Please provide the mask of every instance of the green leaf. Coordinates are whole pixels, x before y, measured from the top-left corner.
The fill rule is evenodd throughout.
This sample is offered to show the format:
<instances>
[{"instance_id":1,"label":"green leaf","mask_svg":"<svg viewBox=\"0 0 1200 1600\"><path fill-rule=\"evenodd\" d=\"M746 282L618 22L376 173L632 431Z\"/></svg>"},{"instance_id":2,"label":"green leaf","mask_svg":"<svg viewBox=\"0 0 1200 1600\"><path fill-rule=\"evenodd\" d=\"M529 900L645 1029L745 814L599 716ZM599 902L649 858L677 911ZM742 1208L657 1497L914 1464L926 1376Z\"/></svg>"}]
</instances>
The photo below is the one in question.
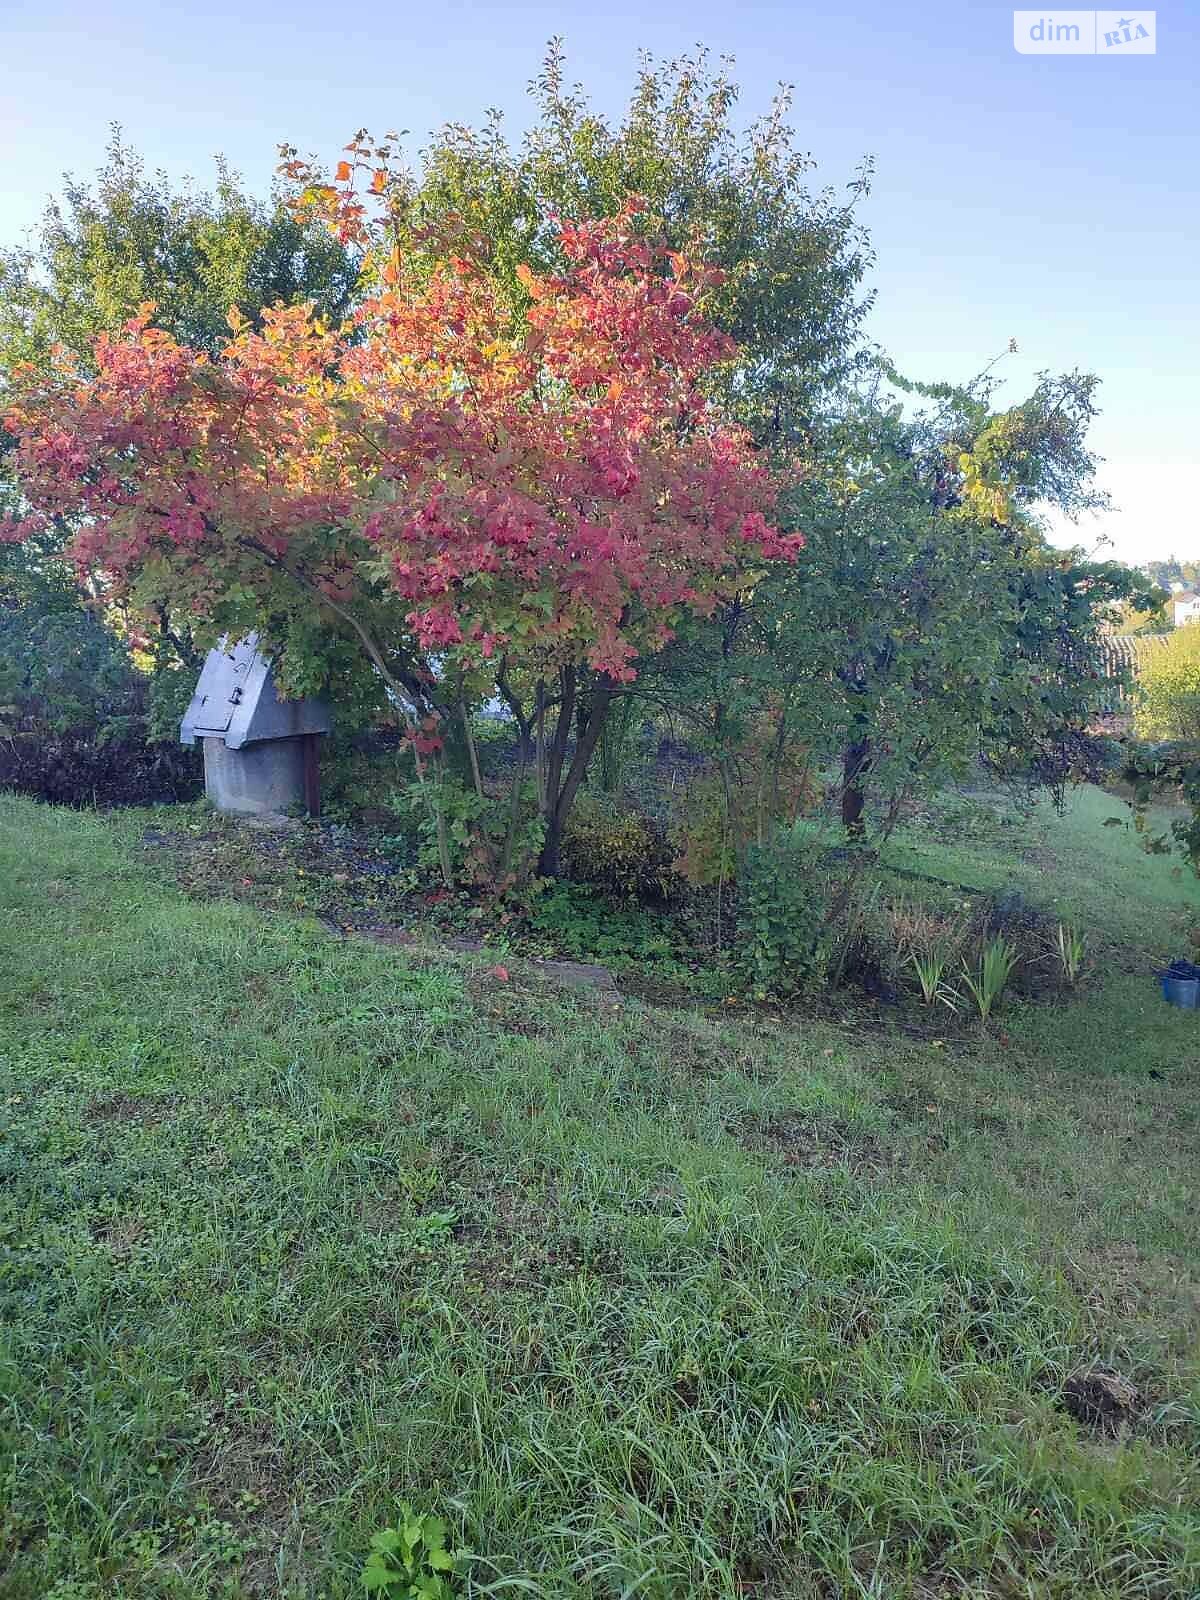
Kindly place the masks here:
<instances>
[{"instance_id":1,"label":"green leaf","mask_svg":"<svg viewBox=\"0 0 1200 1600\"><path fill-rule=\"evenodd\" d=\"M378 1592L390 1588L396 1580L396 1574L385 1567L374 1567L369 1564L364 1568L361 1578L362 1585L367 1591Z\"/></svg>"}]
</instances>

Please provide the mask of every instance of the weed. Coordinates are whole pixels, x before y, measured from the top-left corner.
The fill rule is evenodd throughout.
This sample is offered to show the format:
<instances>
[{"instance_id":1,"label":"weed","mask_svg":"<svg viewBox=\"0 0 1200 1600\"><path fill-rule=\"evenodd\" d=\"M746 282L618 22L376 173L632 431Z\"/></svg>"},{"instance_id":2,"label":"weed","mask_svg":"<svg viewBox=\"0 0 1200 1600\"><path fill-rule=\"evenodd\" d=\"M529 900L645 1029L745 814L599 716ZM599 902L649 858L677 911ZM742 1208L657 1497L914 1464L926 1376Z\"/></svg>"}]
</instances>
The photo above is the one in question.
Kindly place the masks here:
<instances>
[{"instance_id":1,"label":"weed","mask_svg":"<svg viewBox=\"0 0 1200 1600\"><path fill-rule=\"evenodd\" d=\"M959 1006L959 996L952 986L944 979L952 957L948 947L924 952L913 950L906 961L916 974L923 1002L927 1007L942 1003L952 1011L957 1011Z\"/></svg>"},{"instance_id":2,"label":"weed","mask_svg":"<svg viewBox=\"0 0 1200 1600\"><path fill-rule=\"evenodd\" d=\"M788 838L747 849L739 878L738 947L734 964L757 999L765 999L771 994L791 994L812 988L826 978L836 951L836 939L827 924L829 886L819 866Z\"/></svg>"},{"instance_id":3,"label":"weed","mask_svg":"<svg viewBox=\"0 0 1200 1600\"><path fill-rule=\"evenodd\" d=\"M963 981L976 1006L981 1021L986 1024L1018 964L1019 956L1015 946L998 934L988 941L980 952L976 968L963 962Z\"/></svg>"},{"instance_id":4,"label":"weed","mask_svg":"<svg viewBox=\"0 0 1200 1600\"><path fill-rule=\"evenodd\" d=\"M451 1600L454 1592L450 1578L469 1553L463 1550L449 1551L446 1547L447 1524L439 1517L416 1512L405 1502L400 1507L396 1525L374 1535L371 1540L371 1553L364 1567L361 1580L364 1589L387 1600Z\"/></svg>"},{"instance_id":5,"label":"weed","mask_svg":"<svg viewBox=\"0 0 1200 1600\"><path fill-rule=\"evenodd\" d=\"M591 958L619 966L627 961L669 969L676 968L674 944L669 919L650 910L612 904L588 885L560 882L550 886L534 900L528 926L539 953L564 953L575 958Z\"/></svg>"},{"instance_id":6,"label":"weed","mask_svg":"<svg viewBox=\"0 0 1200 1600\"><path fill-rule=\"evenodd\" d=\"M1071 987L1075 987L1079 980L1087 950L1087 941L1081 931L1069 924L1059 922L1052 946L1052 955L1057 961L1063 980Z\"/></svg>"},{"instance_id":7,"label":"weed","mask_svg":"<svg viewBox=\"0 0 1200 1600\"><path fill-rule=\"evenodd\" d=\"M959 954L965 937L965 924L960 916L949 916L936 907L923 904L916 900L900 900L888 907L887 915L892 939L902 965L909 967L915 974L923 1003L927 1006L944 1005L953 1012L958 1010L960 997L946 977Z\"/></svg>"}]
</instances>

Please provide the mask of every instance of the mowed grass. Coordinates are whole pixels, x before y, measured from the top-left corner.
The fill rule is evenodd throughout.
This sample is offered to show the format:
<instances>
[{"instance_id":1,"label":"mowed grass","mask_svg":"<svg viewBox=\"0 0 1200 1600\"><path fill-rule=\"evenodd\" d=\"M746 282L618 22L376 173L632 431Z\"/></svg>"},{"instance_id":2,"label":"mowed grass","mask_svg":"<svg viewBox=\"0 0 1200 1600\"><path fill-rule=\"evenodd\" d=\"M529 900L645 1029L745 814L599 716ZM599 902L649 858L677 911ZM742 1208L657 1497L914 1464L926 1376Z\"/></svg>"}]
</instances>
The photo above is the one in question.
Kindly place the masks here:
<instances>
[{"instance_id":1,"label":"mowed grass","mask_svg":"<svg viewBox=\"0 0 1200 1600\"><path fill-rule=\"evenodd\" d=\"M952 844L902 841L906 865L952 882L1008 881L1086 923L1102 968L1071 1005L1010 1007L988 1038L937 1045L878 1028L707 1020L497 979L452 957L430 964L235 905L187 902L138 859L139 819L71 815L0 796L0 1597L4 1600L351 1596L369 1538L404 1499L445 1516L472 1556L461 1592L480 1596L979 1597L1189 1600L1200 1592L1200 1393L1196 1371L1198 1020L1161 1006L1146 971L1200 907L1195 885L1099 822L1120 807L1090 792L1069 813ZM1061 1407L1067 1375L1100 1361L1132 1378L1144 1396L1137 1422L1114 1438L1092 1430Z\"/></svg>"}]
</instances>

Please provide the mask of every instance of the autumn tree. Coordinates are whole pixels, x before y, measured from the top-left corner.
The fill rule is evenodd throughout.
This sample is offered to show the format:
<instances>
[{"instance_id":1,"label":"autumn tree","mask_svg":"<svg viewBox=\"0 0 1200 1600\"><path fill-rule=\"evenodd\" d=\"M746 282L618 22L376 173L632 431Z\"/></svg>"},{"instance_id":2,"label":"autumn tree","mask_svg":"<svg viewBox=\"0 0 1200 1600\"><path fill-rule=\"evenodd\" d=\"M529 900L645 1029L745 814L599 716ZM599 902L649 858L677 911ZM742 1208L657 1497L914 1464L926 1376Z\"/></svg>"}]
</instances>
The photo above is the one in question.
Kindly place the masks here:
<instances>
[{"instance_id":1,"label":"autumn tree","mask_svg":"<svg viewBox=\"0 0 1200 1600\"><path fill-rule=\"evenodd\" d=\"M392 249L367 263L376 287L344 325L329 325L307 306L266 310L259 330L234 313L232 339L214 356L159 329L145 306L119 339L101 334L86 365L67 352L19 374L6 425L18 436L15 465L31 514L9 521L8 538L26 539L57 518L76 528L68 552L79 571L142 613L164 605L190 616L204 641L257 628L279 654L283 683L304 690L327 675L329 649L355 643L403 711L420 777L430 784L444 874L451 874L435 783L444 726L489 695L503 695L540 756L541 870L556 873L561 830L616 693L669 638L678 619L736 593L772 562L793 560L800 542L774 529L775 484L740 430L723 422L704 396L704 378L733 354L732 342L699 315L698 300L719 280L707 268L642 236L636 202L611 221L560 225L561 275L520 274L523 315L467 237L458 256L418 256ZM333 202L344 238L370 245L358 228L360 151L345 164ZM494 853L499 876L511 869L512 828ZM572 748L582 685L588 708Z\"/></svg>"},{"instance_id":2,"label":"autumn tree","mask_svg":"<svg viewBox=\"0 0 1200 1600\"><path fill-rule=\"evenodd\" d=\"M406 172L393 139L373 147L367 181L377 172L387 206L374 213L367 205L354 219L376 244L425 252L468 228L490 273L502 284L519 314L524 301L519 273L556 274L565 266L554 216L598 219L618 212L631 193L644 201L642 224L670 246L721 270L705 300L706 315L737 347L729 359L705 375L705 387L758 443L791 455L808 446L811 428L828 395L854 371L870 296L862 286L872 255L856 209L869 187L870 165L866 160L843 191L814 182L815 165L793 123L792 91L785 85L759 115L743 116L732 62L703 50L664 61L642 53L628 103L615 119L602 116L570 78L563 44L553 40L529 89L531 119L524 135L513 137L495 112L477 126L452 122L432 135L415 173ZM303 214L328 215L329 190L346 181L301 161L289 147L284 171ZM370 143L360 135L349 161Z\"/></svg>"},{"instance_id":3,"label":"autumn tree","mask_svg":"<svg viewBox=\"0 0 1200 1600\"><path fill-rule=\"evenodd\" d=\"M379 166L388 204L379 224L407 248L422 250L450 224L470 226L496 278L514 285L518 310L522 269L552 270L559 246L545 215L602 213L631 188L647 196L647 213L678 247L695 241L725 272L705 308L737 344L737 356L706 375L706 390L775 459L801 468L802 484L780 511L813 534L807 559L692 623L623 695L675 708L719 765L767 720L776 764L792 761L800 744L842 767L846 825L857 830L870 788L884 799L943 781L981 757L1058 781L1097 687L1094 631L1125 583L1118 571L1049 548L1038 518L1044 504L1078 512L1089 502L1092 463L1085 444L1095 381L1075 374L1045 381L1020 406L996 407L990 379L964 388L908 386L861 346L869 247L855 210L871 173L867 163L843 194L814 186L784 89L762 117L740 126L732 65L700 52L663 63L644 56L628 106L614 120L601 116L570 81L562 47L554 43L530 89L534 115L527 135L513 141L497 116L474 128L454 123L433 138L415 175L398 170L390 149ZM300 197L319 211L329 200L320 175L301 162L292 172Z\"/></svg>"},{"instance_id":4,"label":"autumn tree","mask_svg":"<svg viewBox=\"0 0 1200 1600\"><path fill-rule=\"evenodd\" d=\"M371 248L378 263L395 247L411 261L435 262L469 232L480 263L521 318L531 303L521 275L556 275L565 265L555 215L599 218L617 209L631 191L645 198L639 226L681 252L717 265L721 274L707 286L704 313L734 343L726 359L708 369L700 382L711 406L745 426L752 441L789 472L798 457L811 458L816 421L859 363L861 327L871 299L862 286L871 253L856 210L871 175L866 162L843 192L814 183L814 165L792 123L791 93L785 86L759 117L743 118L731 62L714 60L703 50L665 62L642 56L629 103L616 118L604 119L569 79L563 47L553 42L530 90L533 118L525 136L513 139L494 114L480 126L449 124L432 137L416 174L404 170L393 139L355 138L339 167L322 170L285 148L283 170L301 218L330 221L348 243ZM550 685L544 706L535 686L514 684L522 749L552 748L558 734L571 746L570 724L557 722L560 685ZM639 722L631 689L626 685L601 734L605 773L611 783L620 737ZM595 686L586 667L573 686L577 741L582 741ZM661 255L656 270L669 272L669 256ZM650 676L642 669L637 682L651 688Z\"/></svg>"},{"instance_id":5,"label":"autumn tree","mask_svg":"<svg viewBox=\"0 0 1200 1600\"><path fill-rule=\"evenodd\" d=\"M91 180L67 175L24 246L0 251L0 412L13 371L28 363L47 366L56 347L69 353L80 374L91 372L93 344L102 332L115 337L142 302L154 301L156 325L192 348L214 354L229 340L228 312L234 306L256 327L266 306L312 301L321 314L337 318L346 312L357 281L358 259L323 228L299 225L277 193L264 202L250 195L233 172L218 159L214 185L172 184L162 173L152 173L115 127L101 165ZM128 620L89 603L99 595L81 596L62 554L73 527L65 511L31 541L0 547L0 678L7 686L1 698L56 726L74 717L81 700L46 658L51 638L57 653L89 661L104 653L105 708L94 725L105 728L111 715L150 703L147 731L171 737L199 664L186 616L175 616L165 605L156 616L140 618L137 632L147 647L130 658ZM0 470L0 512L18 509L21 489ZM153 678L147 703L146 668Z\"/></svg>"}]
</instances>

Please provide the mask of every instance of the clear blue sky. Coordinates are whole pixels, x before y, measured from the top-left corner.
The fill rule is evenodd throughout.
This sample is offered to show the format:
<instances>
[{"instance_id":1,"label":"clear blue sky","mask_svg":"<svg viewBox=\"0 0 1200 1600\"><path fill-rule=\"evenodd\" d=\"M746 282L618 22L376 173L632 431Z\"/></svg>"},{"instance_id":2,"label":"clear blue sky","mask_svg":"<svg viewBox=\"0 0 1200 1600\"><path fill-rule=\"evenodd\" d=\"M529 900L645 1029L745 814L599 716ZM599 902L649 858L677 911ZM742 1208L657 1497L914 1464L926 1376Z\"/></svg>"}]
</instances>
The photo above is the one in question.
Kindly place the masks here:
<instances>
[{"instance_id":1,"label":"clear blue sky","mask_svg":"<svg viewBox=\"0 0 1200 1600\"><path fill-rule=\"evenodd\" d=\"M1158 54L1126 58L1017 55L1012 46L1012 11L994 6L849 4L845 12L794 4L609 0L608 4L431 3L357 7L326 0L156 3L150 0L0 0L0 242L16 244L68 168L83 176L94 169L114 119L154 167L207 179L214 151L225 152L252 184L266 189L279 140L332 156L357 127L411 129L414 144L444 120L473 121L495 104L518 131L527 119L524 91L550 35L565 35L572 69L602 111L617 112L630 86L638 47L669 56L700 42L735 56L747 119L762 109L780 78L796 85L795 122L823 181L844 185L864 153L877 158L875 190L862 209L878 256L873 334L913 376L966 378L1015 336L1022 352L1007 363L1013 397L1040 368L1086 367L1102 375L1104 415L1094 435L1119 512L1082 530L1089 545L1103 532L1124 559L1200 553L1195 478L1200 465L1200 5L1157 11Z\"/></svg>"}]
</instances>

